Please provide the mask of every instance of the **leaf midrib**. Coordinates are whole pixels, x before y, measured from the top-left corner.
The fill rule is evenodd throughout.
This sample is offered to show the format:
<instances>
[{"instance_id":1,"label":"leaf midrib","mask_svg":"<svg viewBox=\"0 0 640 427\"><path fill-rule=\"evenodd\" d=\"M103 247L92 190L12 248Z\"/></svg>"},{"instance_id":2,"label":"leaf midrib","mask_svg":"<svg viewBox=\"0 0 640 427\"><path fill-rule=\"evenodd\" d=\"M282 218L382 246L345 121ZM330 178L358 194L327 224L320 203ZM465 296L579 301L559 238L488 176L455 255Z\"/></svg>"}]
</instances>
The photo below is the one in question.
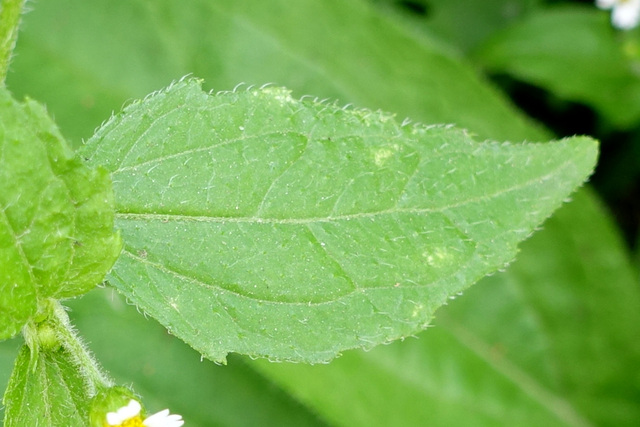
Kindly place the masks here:
<instances>
[{"instance_id":1,"label":"leaf midrib","mask_svg":"<svg viewBox=\"0 0 640 427\"><path fill-rule=\"evenodd\" d=\"M513 186L504 188L489 194L463 200L459 202L438 207L426 208L396 208L370 212L362 212L351 214L321 217L291 218L245 217L194 215L166 213L134 212L127 212L118 207L115 214L116 219L125 219L148 220L165 222L173 220L186 222L239 223L289 224L308 224L368 218L374 218L379 216L399 214L419 214L440 213L474 203L487 201L505 194L538 184L554 177L558 171L572 164L568 161L561 164L550 173L523 182Z\"/></svg>"}]
</instances>

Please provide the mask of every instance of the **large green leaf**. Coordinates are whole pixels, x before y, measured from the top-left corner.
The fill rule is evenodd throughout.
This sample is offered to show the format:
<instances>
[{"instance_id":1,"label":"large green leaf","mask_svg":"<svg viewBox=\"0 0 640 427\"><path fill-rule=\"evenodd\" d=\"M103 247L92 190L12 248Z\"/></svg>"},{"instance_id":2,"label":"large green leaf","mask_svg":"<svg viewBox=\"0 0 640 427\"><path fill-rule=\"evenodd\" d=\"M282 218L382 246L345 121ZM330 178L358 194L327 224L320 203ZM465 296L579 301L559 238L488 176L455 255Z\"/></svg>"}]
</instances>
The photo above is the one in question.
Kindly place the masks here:
<instances>
[{"instance_id":1,"label":"large green leaf","mask_svg":"<svg viewBox=\"0 0 640 427\"><path fill-rule=\"evenodd\" d=\"M34 365L29 348L24 344L19 354L3 402L6 408L4 426L9 427L42 426L56 427L60 426L77 427L86 427L88 418L88 404L90 397L87 393L87 387L74 362L74 357L62 348L52 351L38 351Z\"/></svg>"},{"instance_id":2,"label":"large green leaf","mask_svg":"<svg viewBox=\"0 0 640 427\"><path fill-rule=\"evenodd\" d=\"M544 88L565 99L586 103L604 115L617 126L630 127L640 118L640 82L637 71L637 59L624 50L638 50L633 41L627 44L621 43L612 30L607 13L588 7L565 7L539 10L520 22L498 33L481 47L476 56L479 62L491 72L509 74L524 81Z\"/></svg>"},{"instance_id":3,"label":"large green leaf","mask_svg":"<svg viewBox=\"0 0 640 427\"><path fill-rule=\"evenodd\" d=\"M640 420L640 378L636 369L640 362L640 296L636 276L621 242L603 210L588 192L580 192L573 203L564 207L545 223L544 229L522 245L522 252L506 272L484 279L466 292L464 296L439 311L433 328L413 339L365 352L348 352L328 365L314 366L252 362L253 366L337 426L387 426L391 425L432 426L636 426Z\"/></svg>"},{"instance_id":4,"label":"large green leaf","mask_svg":"<svg viewBox=\"0 0 640 427\"><path fill-rule=\"evenodd\" d=\"M0 88L0 307L0 338L13 336L35 311L38 297L63 297L80 295L100 282L117 257L120 247L119 237L113 232L113 203L109 178L105 171L88 169L75 157L42 107L31 100L21 104L13 100L6 90Z\"/></svg>"},{"instance_id":5,"label":"large green leaf","mask_svg":"<svg viewBox=\"0 0 640 427\"><path fill-rule=\"evenodd\" d=\"M317 362L328 360L345 348L369 347L417 332L428 323L435 309L451 296L514 258L517 242L525 237L591 172L597 153L596 144L583 137L547 144L520 144L475 143L464 131L446 127L402 126L383 113L343 109L310 101L296 101L283 89L271 88L211 96L201 91L196 80L181 82L141 102L135 103L102 127L82 151L93 165L104 165L113 175L118 225L126 238L125 252L110 276L110 281L167 328L213 360L221 361L229 351L281 359Z\"/></svg>"}]
</instances>

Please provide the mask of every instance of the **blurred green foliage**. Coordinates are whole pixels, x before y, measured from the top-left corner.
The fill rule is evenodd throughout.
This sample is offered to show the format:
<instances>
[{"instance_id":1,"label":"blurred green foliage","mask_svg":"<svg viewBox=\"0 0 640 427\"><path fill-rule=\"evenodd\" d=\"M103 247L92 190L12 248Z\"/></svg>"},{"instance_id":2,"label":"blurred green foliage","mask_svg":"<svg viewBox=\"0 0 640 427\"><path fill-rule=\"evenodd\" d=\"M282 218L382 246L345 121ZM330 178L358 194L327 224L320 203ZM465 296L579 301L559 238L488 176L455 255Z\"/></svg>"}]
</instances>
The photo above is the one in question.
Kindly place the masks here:
<instances>
[{"instance_id":1,"label":"blurred green foliage","mask_svg":"<svg viewBox=\"0 0 640 427\"><path fill-rule=\"evenodd\" d=\"M637 30L622 34L607 27L608 14L589 5L560 11L541 1L375 1L354 0L302 1L196 0L175 3L167 0L53 0L31 4L33 11L26 15L7 84L17 97L26 95L45 103L65 134L77 144L91 136L93 129L129 100L142 97L189 73L204 79L208 87L227 91L240 82L251 84L275 83L293 89L296 96L307 94L374 109L379 108L425 123L457 123L484 138L520 141L548 139L552 129L584 129L585 116L570 124L566 113L577 105L589 109L590 130L604 142L603 176L594 177L599 188L618 192L616 209L631 205L640 169L637 84ZM99 290L71 303L71 317L110 373L145 396L152 411L168 407L184 416L189 426L411 425L422 426L639 425L640 388L640 294L637 271L613 221L592 191L584 190L544 225L544 229L524 244L516 262L507 271L484 280L436 314L436 324L417 338L367 352L350 352L327 366L273 364L234 356L224 368L209 363L109 291ZM531 98L516 99L531 116L546 117L545 128L517 110L486 76L485 69L542 92L544 101L533 106ZM0 346L0 377L7 378L17 343L8 341ZM560 47L583 46L587 36L596 50L580 49L581 65L563 56ZM596 92L618 88L619 98ZM534 68L527 67L527 53L535 54ZM626 229L632 233L638 222L629 221ZM563 28L575 21L581 31ZM548 30L560 33L549 41Z\"/></svg>"}]
</instances>

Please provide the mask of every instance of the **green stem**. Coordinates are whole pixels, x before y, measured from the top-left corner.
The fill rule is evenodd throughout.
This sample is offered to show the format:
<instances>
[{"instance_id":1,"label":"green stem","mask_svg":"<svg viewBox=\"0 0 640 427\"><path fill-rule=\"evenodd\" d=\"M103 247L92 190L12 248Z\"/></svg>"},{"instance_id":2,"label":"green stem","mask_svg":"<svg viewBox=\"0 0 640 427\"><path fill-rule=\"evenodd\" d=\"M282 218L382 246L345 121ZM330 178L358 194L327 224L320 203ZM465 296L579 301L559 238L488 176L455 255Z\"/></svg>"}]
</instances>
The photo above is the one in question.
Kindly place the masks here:
<instances>
[{"instance_id":1,"label":"green stem","mask_svg":"<svg viewBox=\"0 0 640 427\"><path fill-rule=\"evenodd\" d=\"M94 392L113 386L113 382L105 375L97 362L74 331L65 310L59 302L55 301L53 309L53 317L51 320L54 326L57 335L60 340L61 344L75 359L78 366L91 385L95 388Z\"/></svg>"},{"instance_id":2,"label":"green stem","mask_svg":"<svg viewBox=\"0 0 640 427\"><path fill-rule=\"evenodd\" d=\"M0 4L0 86L4 86L11 58L15 45L17 37L21 14L26 0L2 0Z\"/></svg>"}]
</instances>

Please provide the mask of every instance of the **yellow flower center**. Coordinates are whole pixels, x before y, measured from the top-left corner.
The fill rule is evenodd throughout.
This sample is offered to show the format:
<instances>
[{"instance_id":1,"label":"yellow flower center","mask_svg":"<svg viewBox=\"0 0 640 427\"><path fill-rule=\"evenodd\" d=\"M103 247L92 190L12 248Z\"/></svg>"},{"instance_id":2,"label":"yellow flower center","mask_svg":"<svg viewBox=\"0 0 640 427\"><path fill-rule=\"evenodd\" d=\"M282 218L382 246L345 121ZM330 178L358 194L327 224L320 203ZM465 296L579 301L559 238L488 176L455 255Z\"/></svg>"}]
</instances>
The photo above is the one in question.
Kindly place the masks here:
<instances>
[{"instance_id":1,"label":"yellow flower center","mask_svg":"<svg viewBox=\"0 0 640 427\"><path fill-rule=\"evenodd\" d=\"M123 422L123 423L112 426L105 422L104 425L106 427L144 427L143 423L143 419L138 415L136 416L128 419Z\"/></svg>"}]
</instances>

